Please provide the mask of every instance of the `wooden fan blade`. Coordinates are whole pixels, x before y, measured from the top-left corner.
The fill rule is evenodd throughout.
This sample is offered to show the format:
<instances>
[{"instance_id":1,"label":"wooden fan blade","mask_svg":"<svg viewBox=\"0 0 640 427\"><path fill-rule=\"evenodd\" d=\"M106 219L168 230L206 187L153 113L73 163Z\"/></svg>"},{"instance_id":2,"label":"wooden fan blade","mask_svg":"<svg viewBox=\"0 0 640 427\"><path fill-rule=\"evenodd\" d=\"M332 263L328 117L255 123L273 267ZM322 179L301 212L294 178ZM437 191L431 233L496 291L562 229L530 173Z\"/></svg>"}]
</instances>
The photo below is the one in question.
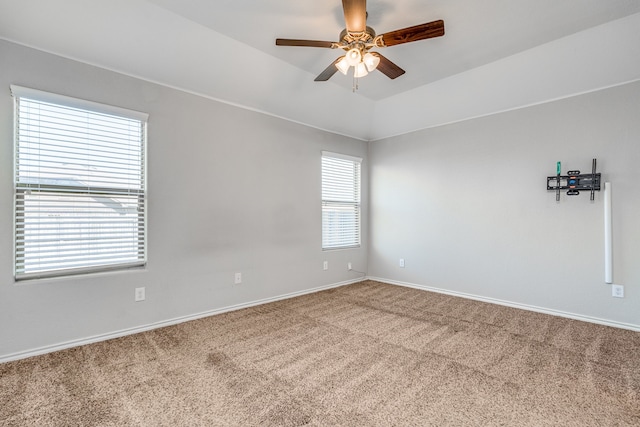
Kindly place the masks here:
<instances>
[{"instance_id":1,"label":"wooden fan blade","mask_svg":"<svg viewBox=\"0 0 640 427\"><path fill-rule=\"evenodd\" d=\"M336 66L337 62L343 57L339 57L330 65L319 75L313 80L316 81L326 81L330 79L338 70Z\"/></svg>"},{"instance_id":2,"label":"wooden fan blade","mask_svg":"<svg viewBox=\"0 0 640 427\"><path fill-rule=\"evenodd\" d=\"M361 33L366 31L366 0L342 0L346 27L346 28L349 33Z\"/></svg>"},{"instance_id":3,"label":"wooden fan blade","mask_svg":"<svg viewBox=\"0 0 640 427\"><path fill-rule=\"evenodd\" d=\"M379 53L377 52L372 52L372 54L377 56L381 59L376 69L384 74L391 79L394 79L404 74L405 70L402 69L394 63Z\"/></svg>"},{"instance_id":4,"label":"wooden fan blade","mask_svg":"<svg viewBox=\"0 0 640 427\"><path fill-rule=\"evenodd\" d=\"M293 46L308 47L331 48L334 44L333 42L325 41L308 40L290 39L285 39L278 38L276 41L276 45L281 46Z\"/></svg>"},{"instance_id":5,"label":"wooden fan blade","mask_svg":"<svg viewBox=\"0 0 640 427\"><path fill-rule=\"evenodd\" d=\"M444 27L444 21L442 20L435 21L410 27L382 34L382 39L385 46L391 46L411 42L437 37L443 36L445 32Z\"/></svg>"}]
</instances>

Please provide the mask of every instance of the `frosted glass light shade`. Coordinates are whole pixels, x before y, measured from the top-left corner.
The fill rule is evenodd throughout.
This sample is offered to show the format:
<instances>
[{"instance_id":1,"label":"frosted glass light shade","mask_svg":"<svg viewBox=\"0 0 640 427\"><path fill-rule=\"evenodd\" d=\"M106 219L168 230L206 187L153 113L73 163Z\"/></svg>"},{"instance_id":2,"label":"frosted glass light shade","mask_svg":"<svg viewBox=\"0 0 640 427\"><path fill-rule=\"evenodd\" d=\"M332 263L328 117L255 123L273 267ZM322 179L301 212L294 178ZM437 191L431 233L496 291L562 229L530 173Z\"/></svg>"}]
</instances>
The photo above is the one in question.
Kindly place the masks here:
<instances>
[{"instance_id":1,"label":"frosted glass light shade","mask_svg":"<svg viewBox=\"0 0 640 427\"><path fill-rule=\"evenodd\" d=\"M336 67L342 74L346 75L348 71L350 66L347 61L346 57L343 56L335 65Z\"/></svg>"},{"instance_id":2,"label":"frosted glass light shade","mask_svg":"<svg viewBox=\"0 0 640 427\"><path fill-rule=\"evenodd\" d=\"M355 66L361 62L362 57L361 53L358 49L354 48L347 52L346 57L347 63L351 66Z\"/></svg>"},{"instance_id":3,"label":"frosted glass light shade","mask_svg":"<svg viewBox=\"0 0 640 427\"><path fill-rule=\"evenodd\" d=\"M380 61L380 59L378 56L371 53L366 53L364 56L363 61L366 66L367 70L370 72L376 69Z\"/></svg>"},{"instance_id":4,"label":"frosted glass light shade","mask_svg":"<svg viewBox=\"0 0 640 427\"><path fill-rule=\"evenodd\" d=\"M360 62L355 66L354 77L357 78L363 77L367 75L368 73L366 65L362 62Z\"/></svg>"}]
</instances>

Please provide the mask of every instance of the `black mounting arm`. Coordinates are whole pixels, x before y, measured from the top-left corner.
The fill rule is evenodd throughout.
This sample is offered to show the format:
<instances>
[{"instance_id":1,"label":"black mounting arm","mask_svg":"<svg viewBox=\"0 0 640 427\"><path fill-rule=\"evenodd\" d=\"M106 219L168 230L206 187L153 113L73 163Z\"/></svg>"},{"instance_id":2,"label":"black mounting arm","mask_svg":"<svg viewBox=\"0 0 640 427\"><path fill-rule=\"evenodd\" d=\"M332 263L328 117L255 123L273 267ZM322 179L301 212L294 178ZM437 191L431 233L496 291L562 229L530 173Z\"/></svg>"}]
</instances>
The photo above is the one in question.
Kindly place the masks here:
<instances>
[{"instance_id":1,"label":"black mounting arm","mask_svg":"<svg viewBox=\"0 0 640 427\"><path fill-rule=\"evenodd\" d=\"M567 195L573 196L580 194L580 190L590 190L590 200L594 201L594 192L601 190L601 174L596 172L596 159L592 159L592 172L589 174L581 174L579 170L572 170L567 172L567 175L560 175L560 162L558 162L557 171L557 175L547 177L547 190L556 191L556 199L558 202L560 190L567 190Z\"/></svg>"}]
</instances>

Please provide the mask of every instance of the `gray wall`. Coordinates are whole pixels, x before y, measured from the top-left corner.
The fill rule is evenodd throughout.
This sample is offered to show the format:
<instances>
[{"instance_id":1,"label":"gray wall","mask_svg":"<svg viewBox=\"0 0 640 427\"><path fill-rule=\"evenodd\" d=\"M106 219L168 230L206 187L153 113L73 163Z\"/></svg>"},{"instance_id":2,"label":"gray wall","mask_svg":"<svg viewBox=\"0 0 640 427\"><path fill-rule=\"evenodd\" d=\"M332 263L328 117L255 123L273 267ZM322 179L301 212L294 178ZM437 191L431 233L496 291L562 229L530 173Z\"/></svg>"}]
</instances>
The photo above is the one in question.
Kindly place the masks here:
<instances>
[{"instance_id":1,"label":"gray wall","mask_svg":"<svg viewBox=\"0 0 640 427\"><path fill-rule=\"evenodd\" d=\"M370 143L370 220L369 275L401 283L436 288L587 317L640 326L640 189L637 184L640 164L640 83L636 82L560 101L426 130ZM563 173L572 168L590 173L592 158L598 158L598 169L612 185L614 245L614 282L625 285L625 299L611 298L611 286L604 283L603 192L596 193L595 202L590 202L588 193L573 197L563 194L559 203L555 202L555 192L546 192L546 176L555 174L556 161L562 161ZM399 268L399 258L406 259L406 268Z\"/></svg>"},{"instance_id":2,"label":"gray wall","mask_svg":"<svg viewBox=\"0 0 640 427\"><path fill-rule=\"evenodd\" d=\"M353 262L355 269L391 281L441 289L640 326L640 227L640 190L633 184L640 160L640 82L582 96L370 143L366 143L234 107L6 42L0 41L0 352L0 360L16 357L21 353L287 294L358 279L358 273L346 271L346 262ZM145 270L22 282L13 281L13 146L13 101L8 90L10 83L124 107L149 113L149 264ZM363 249L322 252L320 224L320 151L336 151L365 158L363 186ZM625 285L625 299L613 299L603 280L603 194L598 192L592 204L587 195L555 201L555 193L545 191L545 177L555 173L555 161L563 161L563 169L589 170L591 158L596 157L604 179L613 184L614 256L614 282ZM147 301L135 304L132 291L139 286L147 286ZM233 273L242 271L244 284L233 286ZM398 258L406 259L406 268L398 268ZM321 270L324 259L329 260L330 270Z\"/></svg>"},{"instance_id":3,"label":"gray wall","mask_svg":"<svg viewBox=\"0 0 640 427\"><path fill-rule=\"evenodd\" d=\"M2 41L0 45L0 359L17 353L116 332L222 308L357 279L359 274L347 271L347 262L352 262L355 270L367 271L367 222L364 214L363 248L322 253L321 246L320 158L322 149L365 158L362 168L367 169L367 143L238 108ZM82 276L70 278L13 282L13 234L13 100L8 89L11 83L149 113L148 158L148 265L146 270ZM134 287L146 286L146 301L134 303ZM363 210L367 210L368 183L363 181ZM234 272L243 272L243 284L233 285ZM329 260L329 271L322 271L322 260Z\"/></svg>"}]
</instances>

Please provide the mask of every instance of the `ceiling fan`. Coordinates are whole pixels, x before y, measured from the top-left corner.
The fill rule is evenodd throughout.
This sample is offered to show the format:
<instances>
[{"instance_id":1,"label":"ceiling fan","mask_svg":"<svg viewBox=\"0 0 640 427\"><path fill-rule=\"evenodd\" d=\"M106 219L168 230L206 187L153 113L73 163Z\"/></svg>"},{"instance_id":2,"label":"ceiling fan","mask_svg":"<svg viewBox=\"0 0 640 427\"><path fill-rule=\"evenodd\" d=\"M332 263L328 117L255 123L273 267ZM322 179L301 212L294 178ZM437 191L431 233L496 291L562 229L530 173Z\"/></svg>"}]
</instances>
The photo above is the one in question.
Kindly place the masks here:
<instances>
[{"instance_id":1,"label":"ceiling fan","mask_svg":"<svg viewBox=\"0 0 640 427\"><path fill-rule=\"evenodd\" d=\"M379 53L370 51L375 48L381 48L437 37L444 36L444 20L438 20L377 35L371 27L366 26L366 0L342 0L346 28L341 33L338 42L276 38L276 45L283 46L315 47L337 49L343 49L347 54L338 58L314 79L317 81L326 81L339 71L346 75L352 65L354 69L354 78L364 77L370 72L377 69L391 79L395 79L405 73L404 70Z\"/></svg>"}]
</instances>

